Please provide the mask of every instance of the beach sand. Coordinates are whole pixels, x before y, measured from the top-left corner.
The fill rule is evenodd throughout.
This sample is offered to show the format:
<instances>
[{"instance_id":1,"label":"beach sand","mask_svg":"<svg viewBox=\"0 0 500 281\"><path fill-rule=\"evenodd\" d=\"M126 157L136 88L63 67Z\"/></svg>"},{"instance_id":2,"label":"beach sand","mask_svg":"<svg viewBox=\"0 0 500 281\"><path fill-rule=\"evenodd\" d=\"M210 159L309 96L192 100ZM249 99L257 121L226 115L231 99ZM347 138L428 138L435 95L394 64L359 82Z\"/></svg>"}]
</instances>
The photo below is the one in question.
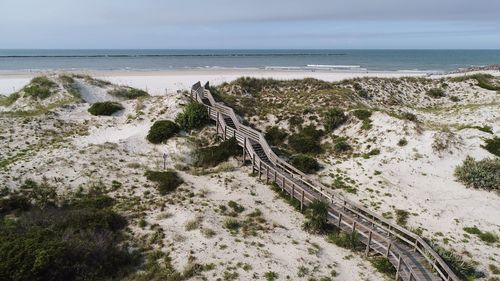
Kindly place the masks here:
<instances>
[{"instance_id":1,"label":"beach sand","mask_svg":"<svg viewBox=\"0 0 500 281\"><path fill-rule=\"evenodd\" d=\"M347 79L359 77L380 77L393 78L405 76L427 76L427 74L422 72L361 72L303 71L252 69L215 69L195 69L155 71L97 71L93 70L87 71L76 71L70 73L75 73L86 74L101 79L108 80L114 83L129 86L146 90L152 95L162 95L175 92L179 90L188 90L196 81L208 81L213 85L231 81L243 76L259 78L270 78L287 80L294 79L313 78L332 82ZM0 93L5 95L17 91L29 82L30 79L38 75L55 73L53 72L0 72Z\"/></svg>"}]
</instances>

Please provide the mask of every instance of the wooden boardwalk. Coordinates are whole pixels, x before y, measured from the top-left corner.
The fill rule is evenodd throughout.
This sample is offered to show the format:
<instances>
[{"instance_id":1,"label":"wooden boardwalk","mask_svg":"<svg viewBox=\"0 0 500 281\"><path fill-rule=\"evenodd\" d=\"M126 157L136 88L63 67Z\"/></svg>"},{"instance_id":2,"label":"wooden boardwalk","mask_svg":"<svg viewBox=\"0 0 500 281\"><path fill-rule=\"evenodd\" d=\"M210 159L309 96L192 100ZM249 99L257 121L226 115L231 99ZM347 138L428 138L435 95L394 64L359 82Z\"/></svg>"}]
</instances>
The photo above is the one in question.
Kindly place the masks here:
<instances>
[{"instance_id":1,"label":"wooden boardwalk","mask_svg":"<svg viewBox=\"0 0 500 281\"><path fill-rule=\"evenodd\" d=\"M323 186L280 158L274 153L261 133L249 127L242 124L233 109L215 101L209 90L208 83L203 87L199 81L191 88L191 97L207 107L210 118L216 122L216 132L224 139L235 137L243 152L243 158L251 160L252 170L258 173L259 179L263 178L268 183L276 183L281 189L300 202L301 210L315 200L321 200L329 202L329 221L347 232L358 232L362 243L367 246L365 250L366 255L373 253L387 257L397 270L395 279L409 281L415 280L420 281L451 280L456 281L460 280L436 252L422 238L400 226L391 222L360 205L345 198L341 195Z\"/></svg>"}]
</instances>

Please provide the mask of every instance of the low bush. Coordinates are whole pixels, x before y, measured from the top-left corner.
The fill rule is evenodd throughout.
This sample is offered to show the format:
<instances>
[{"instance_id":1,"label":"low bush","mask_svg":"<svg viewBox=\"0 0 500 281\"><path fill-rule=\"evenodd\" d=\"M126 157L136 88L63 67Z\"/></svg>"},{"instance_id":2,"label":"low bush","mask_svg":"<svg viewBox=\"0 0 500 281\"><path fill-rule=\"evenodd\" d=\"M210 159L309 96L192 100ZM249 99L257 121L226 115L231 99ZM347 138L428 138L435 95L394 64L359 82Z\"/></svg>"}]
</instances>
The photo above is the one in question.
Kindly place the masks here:
<instances>
[{"instance_id":1,"label":"low bush","mask_svg":"<svg viewBox=\"0 0 500 281\"><path fill-rule=\"evenodd\" d=\"M478 161L468 155L461 165L456 167L455 171L455 175L459 181L463 183L466 187L473 188L491 190L496 191L500 191L500 159L485 159Z\"/></svg>"},{"instance_id":2,"label":"low bush","mask_svg":"<svg viewBox=\"0 0 500 281\"><path fill-rule=\"evenodd\" d=\"M499 157L500 157L500 138L498 137L493 137L495 138L485 140L485 144L481 146L491 153Z\"/></svg>"},{"instance_id":3,"label":"low bush","mask_svg":"<svg viewBox=\"0 0 500 281\"><path fill-rule=\"evenodd\" d=\"M445 93L443 89L439 88L432 88L426 92L427 95L433 98L441 98L445 96Z\"/></svg>"},{"instance_id":4,"label":"low bush","mask_svg":"<svg viewBox=\"0 0 500 281\"><path fill-rule=\"evenodd\" d=\"M86 194L85 197L75 198L61 206L47 205L41 208L31 205L27 209L24 204L18 209L16 218L8 217L0 218L0 280L107 280L122 279L136 267L138 263L137 255L129 252L124 242L122 231L127 223L123 217L114 212L109 204L101 205L103 201L111 201L101 196L94 197Z\"/></svg>"},{"instance_id":5,"label":"low bush","mask_svg":"<svg viewBox=\"0 0 500 281\"><path fill-rule=\"evenodd\" d=\"M305 173L313 173L319 170L320 166L316 159L312 157L310 157L306 155L296 155L292 160L291 164L295 167L301 171Z\"/></svg>"},{"instance_id":6,"label":"low bush","mask_svg":"<svg viewBox=\"0 0 500 281\"><path fill-rule=\"evenodd\" d=\"M396 273L396 269L388 259L384 257L378 256L376 256L369 259L370 262L376 270L385 275L391 278L393 278Z\"/></svg>"},{"instance_id":7,"label":"low bush","mask_svg":"<svg viewBox=\"0 0 500 281\"><path fill-rule=\"evenodd\" d=\"M183 181L178 175L175 171L170 170L168 171L146 171L145 175L147 179L156 183L158 190L161 195L164 195L175 190L177 187L183 183Z\"/></svg>"},{"instance_id":8,"label":"low bush","mask_svg":"<svg viewBox=\"0 0 500 281\"><path fill-rule=\"evenodd\" d=\"M320 153L321 149L320 143L323 132L319 130L316 130L314 126L309 126L304 128L298 133L294 134L289 137L289 146L294 150L299 153Z\"/></svg>"},{"instance_id":9,"label":"low bush","mask_svg":"<svg viewBox=\"0 0 500 281\"><path fill-rule=\"evenodd\" d=\"M416 115L412 113L408 112L403 112L401 115L402 119L408 120L414 122L418 122L418 119Z\"/></svg>"},{"instance_id":10,"label":"low bush","mask_svg":"<svg viewBox=\"0 0 500 281\"><path fill-rule=\"evenodd\" d=\"M149 96L149 94L145 91L133 88L125 87L121 87L119 88L113 89L108 91L108 95L109 94L113 96L119 97L127 99L136 99L140 97Z\"/></svg>"},{"instance_id":11,"label":"low bush","mask_svg":"<svg viewBox=\"0 0 500 281\"><path fill-rule=\"evenodd\" d=\"M229 157L239 155L242 151L237 142L236 138L232 138L227 140L216 146L207 147L198 149L194 151L193 156L195 166L204 167L212 167L216 166L221 163L228 160Z\"/></svg>"},{"instance_id":12,"label":"low bush","mask_svg":"<svg viewBox=\"0 0 500 281\"><path fill-rule=\"evenodd\" d=\"M176 118L175 121L181 128L185 130L189 130L199 128L203 126L209 122L209 116L206 107L202 104L195 102L191 102L184 108L183 112L179 113Z\"/></svg>"},{"instance_id":13,"label":"low bush","mask_svg":"<svg viewBox=\"0 0 500 281\"><path fill-rule=\"evenodd\" d=\"M119 103L117 102L113 102L107 101L105 102L99 102L92 104L88 110L89 113L96 116L109 116L119 111L124 109L124 107Z\"/></svg>"},{"instance_id":14,"label":"low bush","mask_svg":"<svg viewBox=\"0 0 500 281\"><path fill-rule=\"evenodd\" d=\"M341 247L349 249L356 251L362 250L364 247L361 241L360 240L360 234L356 231L350 233L342 231L340 228L335 227L327 236L326 239L329 242Z\"/></svg>"},{"instance_id":15,"label":"low bush","mask_svg":"<svg viewBox=\"0 0 500 281\"><path fill-rule=\"evenodd\" d=\"M330 132L334 130L346 122L347 118L347 117L342 109L338 108L334 108L327 111L324 115L324 126L326 130Z\"/></svg>"},{"instance_id":16,"label":"low bush","mask_svg":"<svg viewBox=\"0 0 500 281\"><path fill-rule=\"evenodd\" d=\"M265 134L265 137L269 144L275 146L283 144L283 143L288 135L286 131L283 130L276 126L275 126L268 128Z\"/></svg>"},{"instance_id":17,"label":"low bush","mask_svg":"<svg viewBox=\"0 0 500 281\"><path fill-rule=\"evenodd\" d=\"M346 152L352 149L352 148L346 141L342 140L337 142L336 142L334 146L334 151L340 153Z\"/></svg>"},{"instance_id":18,"label":"low bush","mask_svg":"<svg viewBox=\"0 0 500 281\"><path fill-rule=\"evenodd\" d=\"M476 269L473 262L466 261L459 255L436 244L431 242L431 246L443 259L453 270L462 280L475 280L478 278L485 277L484 273Z\"/></svg>"},{"instance_id":19,"label":"low bush","mask_svg":"<svg viewBox=\"0 0 500 281\"><path fill-rule=\"evenodd\" d=\"M26 86L23 90L27 96L29 96L35 98L44 99L48 98L51 94L52 93L52 89L57 86L57 84L51 80L44 76L39 76L41 77L36 77L31 80L30 84Z\"/></svg>"},{"instance_id":20,"label":"low bush","mask_svg":"<svg viewBox=\"0 0 500 281\"><path fill-rule=\"evenodd\" d=\"M499 238L495 233L486 231L487 232L484 232L479 229L475 226L473 227L464 227L463 230L468 233L476 235L478 238L487 243L495 243L499 241Z\"/></svg>"},{"instance_id":21,"label":"low bush","mask_svg":"<svg viewBox=\"0 0 500 281\"><path fill-rule=\"evenodd\" d=\"M366 121L367 120L371 117L372 113L370 110L364 109L357 109L358 110L354 110L352 113L355 117L362 121Z\"/></svg>"},{"instance_id":22,"label":"low bush","mask_svg":"<svg viewBox=\"0 0 500 281\"><path fill-rule=\"evenodd\" d=\"M303 229L311 233L323 233L327 230L328 226L328 220L327 222L328 214L328 210L329 206L327 202L322 201L318 200L315 200L306 208L305 215L306 220L303 225Z\"/></svg>"},{"instance_id":23,"label":"low bush","mask_svg":"<svg viewBox=\"0 0 500 281\"><path fill-rule=\"evenodd\" d=\"M147 136L147 140L152 143L157 144L167 141L169 139L179 132L179 126L175 123L169 120L159 120L154 123L151 127Z\"/></svg>"},{"instance_id":24,"label":"low bush","mask_svg":"<svg viewBox=\"0 0 500 281\"><path fill-rule=\"evenodd\" d=\"M408 140L407 142L406 138L403 138L398 141L398 146L406 146L408 144Z\"/></svg>"},{"instance_id":25,"label":"low bush","mask_svg":"<svg viewBox=\"0 0 500 281\"><path fill-rule=\"evenodd\" d=\"M402 226L406 226L410 214L408 211L400 209L396 209L395 211L396 215L396 223Z\"/></svg>"}]
</instances>

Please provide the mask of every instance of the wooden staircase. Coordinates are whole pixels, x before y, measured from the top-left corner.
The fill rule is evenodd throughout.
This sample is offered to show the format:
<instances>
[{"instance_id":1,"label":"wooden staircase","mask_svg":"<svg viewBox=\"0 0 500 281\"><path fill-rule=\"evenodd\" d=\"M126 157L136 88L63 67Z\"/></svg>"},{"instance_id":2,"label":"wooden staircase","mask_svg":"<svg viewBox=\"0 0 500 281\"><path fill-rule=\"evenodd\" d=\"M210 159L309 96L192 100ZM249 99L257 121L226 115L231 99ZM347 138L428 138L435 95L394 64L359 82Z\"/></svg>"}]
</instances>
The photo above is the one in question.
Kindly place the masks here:
<instances>
[{"instance_id":1,"label":"wooden staircase","mask_svg":"<svg viewBox=\"0 0 500 281\"><path fill-rule=\"evenodd\" d=\"M359 234L360 240L366 247L365 251L366 255L372 253L384 256L393 264L397 271L395 275L395 280L416 281L460 280L443 260L424 239L400 226L370 211L361 205L351 201L310 178L306 175L280 158L274 153L261 133L240 123L233 109L215 101L209 90L208 81L203 88L199 81L191 88L191 98L206 105L211 119L215 121L217 134L224 139L235 137L238 143L243 149L243 158L249 157L252 164L252 171L257 172L260 179L264 177L266 182L273 182L293 198L297 199L300 203L301 211L314 200L322 200L329 203L329 222L336 225L344 231Z\"/></svg>"}]
</instances>

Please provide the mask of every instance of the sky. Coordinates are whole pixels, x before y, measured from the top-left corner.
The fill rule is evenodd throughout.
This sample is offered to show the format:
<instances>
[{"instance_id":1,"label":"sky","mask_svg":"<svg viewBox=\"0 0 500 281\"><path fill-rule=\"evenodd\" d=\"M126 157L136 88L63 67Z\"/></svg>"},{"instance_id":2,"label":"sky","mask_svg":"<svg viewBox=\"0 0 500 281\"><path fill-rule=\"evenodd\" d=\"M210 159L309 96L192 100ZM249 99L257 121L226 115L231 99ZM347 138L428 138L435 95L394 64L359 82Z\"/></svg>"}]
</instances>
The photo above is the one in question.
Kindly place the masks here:
<instances>
[{"instance_id":1,"label":"sky","mask_svg":"<svg viewBox=\"0 0 500 281\"><path fill-rule=\"evenodd\" d=\"M500 0L253 0L43 0L0 0L0 49L136 49L218 49L500 49Z\"/></svg>"}]
</instances>

